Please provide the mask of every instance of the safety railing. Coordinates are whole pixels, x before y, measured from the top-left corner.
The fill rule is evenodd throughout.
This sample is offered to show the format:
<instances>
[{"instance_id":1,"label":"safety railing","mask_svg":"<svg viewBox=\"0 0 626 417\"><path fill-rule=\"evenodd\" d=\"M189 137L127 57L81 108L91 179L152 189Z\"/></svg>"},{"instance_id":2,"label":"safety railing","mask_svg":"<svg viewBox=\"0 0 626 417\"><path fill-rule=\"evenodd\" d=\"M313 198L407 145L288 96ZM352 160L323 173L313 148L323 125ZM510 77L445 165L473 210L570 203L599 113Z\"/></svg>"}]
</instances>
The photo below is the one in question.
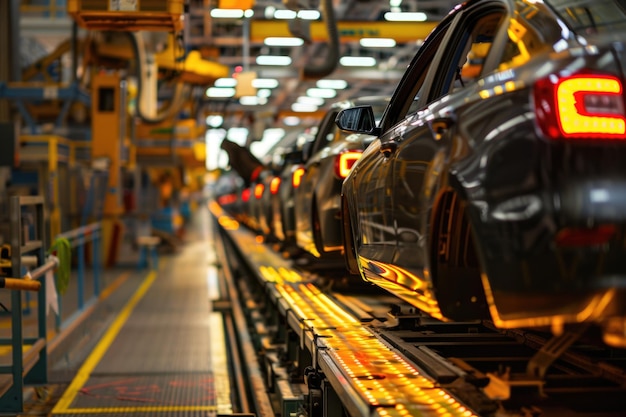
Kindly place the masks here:
<instances>
[{"instance_id":1,"label":"safety railing","mask_svg":"<svg viewBox=\"0 0 626 417\"><path fill-rule=\"evenodd\" d=\"M61 294L58 298L58 313L56 317L56 326L58 331L67 327L90 306L98 300L101 289L100 275L101 265L101 246L102 230L100 222L96 222L85 226L80 227L58 235L55 240L66 239L76 256L76 274L71 277L76 280L76 285L70 285L67 293ZM64 304L70 304L70 297L75 298L75 307L71 314L63 314ZM88 246L90 246L91 274L88 274L87 265ZM87 293L91 292L91 296Z\"/></svg>"},{"instance_id":2,"label":"safety railing","mask_svg":"<svg viewBox=\"0 0 626 417\"><path fill-rule=\"evenodd\" d=\"M46 260L46 228L44 212L44 199L40 196L11 196L9 209L11 258L10 272L12 276L3 278L0 282L0 286L12 290L10 300L11 328L11 338L0 338L0 345L11 345L10 364L0 366L0 410L8 412L23 412L24 388L25 384L39 385L47 383L47 352L46 287L38 280L56 267L56 260ZM34 336L25 335L23 324L22 294L19 290L37 290L37 324ZM26 276L22 276L22 259L26 256L35 256L37 267ZM24 224L23 219L28 213L34 220L33 224Z\"/></svg>"}]
</instances>

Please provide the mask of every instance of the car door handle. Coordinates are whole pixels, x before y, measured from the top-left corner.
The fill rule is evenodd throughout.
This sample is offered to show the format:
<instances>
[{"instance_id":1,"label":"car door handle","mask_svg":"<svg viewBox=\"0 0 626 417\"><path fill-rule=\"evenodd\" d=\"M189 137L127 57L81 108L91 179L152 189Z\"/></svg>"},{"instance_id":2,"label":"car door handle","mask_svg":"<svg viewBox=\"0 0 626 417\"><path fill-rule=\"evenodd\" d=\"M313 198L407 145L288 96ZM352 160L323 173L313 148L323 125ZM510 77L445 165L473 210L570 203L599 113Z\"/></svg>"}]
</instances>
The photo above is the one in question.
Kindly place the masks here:
<instances>
[{"instance_id":1,"label":"car door handle","mask_svg":"<svg viewBox=\"0 0 626 417\"><path fill-rule=\"evenodd\" d=\"M396 151L397 147L397 143L392 141L389 142L381 143L379 152L382 153L385 158L388 158Z\"/></svg>"}]
</instances>

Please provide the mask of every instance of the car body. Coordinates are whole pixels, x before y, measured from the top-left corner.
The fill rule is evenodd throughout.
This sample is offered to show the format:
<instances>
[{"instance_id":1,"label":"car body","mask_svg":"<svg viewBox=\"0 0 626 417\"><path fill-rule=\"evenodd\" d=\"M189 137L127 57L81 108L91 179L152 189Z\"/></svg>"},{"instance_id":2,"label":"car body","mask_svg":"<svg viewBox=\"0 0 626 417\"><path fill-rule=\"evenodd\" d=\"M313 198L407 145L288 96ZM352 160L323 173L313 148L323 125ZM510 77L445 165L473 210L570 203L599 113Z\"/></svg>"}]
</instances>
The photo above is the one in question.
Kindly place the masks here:
<instances>
[{"instance_id":1,"label":"car body","mask_svg":"<svg viewBox=\"0 0 626 417\"><path fill-rule=\"evenodd\" d=\"M340 198L342 182L353 163L360 157L363 151L374 138L370 135L348 134L339 130L334 122L337 114L340 110L351 106L369 104L380 117L388 102L389 97L374 96L338 102L331 105L319 125L314 140L308 144L304 151L304 170L299 186L295 191L296 242L299 247L312 255L325 261L342 260L343 242L341 233L340 210Z\"/></svg>"},{"instance_id":2,"label":"car body","mask_svg":"<svg viewBox=\"0 0 626 417\"><path fill-rule=\"evenodd\" d=\"M313 141L315 137L316 128L309 128L299 134L294 144L283 153L281 157L282 161L281 167L270 184L270 194L272 209L272 218L270 225L273 236L281 243L281 248L285 253L292 254L297 254L300 250L296 243L295 232L295 203L294 199L295 189L299 186L302 174L304 173L304 162L303 151L307 144Z\"/></svg>"},{"instance_id":3,"label":"car body","mask_svg":"<svg viewBox=\"0 0 626 417\"><path fill-rule=\"evenodd\" d=\"M566 323L593 322L602 324L607 343L625 345L626 250L624 244L626 220L626 118L624 110L624 47L626 16L622 3L581 1L470 0L454 9L427 37L400 81L380 123L374 123L370 108L360 107L342 111L336 121L343 130L377 135L342 185L342 204L346 262L349 269L412 303L435 318L455 320L490 319L501 328L548 326L559 329Z\"/></svg>"},{"instance_id":4,"label":"car body","mask_svg":"<svg viewBox=\"0 0 626 417\"><path fill-rule=\"evenodd\" d=\"M250 189L250 198L249 202L250 218L250 227L269 241L276 240L273 232L274 208L272 201L272 197L277 193L280 182L279 176L285 162L284 156L287 150L292 148L302 133L302 129L295 129L288 132L274 145L267 150L267 154L261 159L264 163L264 168L259 171L259 175L253 180Z\"/></svg>"}]
</instances>

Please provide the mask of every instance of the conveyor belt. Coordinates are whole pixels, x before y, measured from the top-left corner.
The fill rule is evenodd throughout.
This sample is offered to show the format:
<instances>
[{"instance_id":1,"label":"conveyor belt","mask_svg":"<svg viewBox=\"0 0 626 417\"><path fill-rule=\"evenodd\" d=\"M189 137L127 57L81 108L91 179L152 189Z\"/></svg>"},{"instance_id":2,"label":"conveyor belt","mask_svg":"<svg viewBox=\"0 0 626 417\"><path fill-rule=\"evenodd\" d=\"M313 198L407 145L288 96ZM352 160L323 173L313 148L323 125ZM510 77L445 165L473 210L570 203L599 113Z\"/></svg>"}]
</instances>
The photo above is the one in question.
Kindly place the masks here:
<instances>
[{"instance_id":1,"label":"conveyor belt","mask_svg":"<svg viewBox=\"0 0 626 417\"><path fill-rule=\"evenodd\" d=\"M209 413L230 414L232 410L223 323L221 313L213 311L211 301L219 298L214 252L209 235L204 231L205 238L185 245L181 253L161 263L158 269L147 273L139 288L121 311L88 357L52 412L54 416L130 415L135 416L205 416ZM210 227L206 215L202 227Z\"/></svg>"}]
</instances>

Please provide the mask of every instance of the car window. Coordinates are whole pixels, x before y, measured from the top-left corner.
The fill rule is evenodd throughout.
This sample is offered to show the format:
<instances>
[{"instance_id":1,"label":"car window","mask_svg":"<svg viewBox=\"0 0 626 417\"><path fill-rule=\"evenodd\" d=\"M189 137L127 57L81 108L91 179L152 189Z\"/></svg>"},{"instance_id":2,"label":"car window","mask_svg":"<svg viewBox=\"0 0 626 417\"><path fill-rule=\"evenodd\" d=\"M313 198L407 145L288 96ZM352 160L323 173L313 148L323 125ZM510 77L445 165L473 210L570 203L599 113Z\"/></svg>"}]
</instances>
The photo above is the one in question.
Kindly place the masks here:
<instances>
[{"instance_id":1,"label":"car window","mask_svg":"<svg viewBox=\"0 0 626 417\"><path fill-rule=\"evenodd\" d=\"M407 71L398 85L395 90L389 105L385 111L380 127L386 130L390 128L405 117L408 114L414 113L420 109L424 104L421 99L429 86L425 82L429 69L433 62L441 44L446 35L451 23L451 17L448 17L429 35L414 57Z\"/></svg>"},{"instance_id":2,"label":"car window","mask_svg":"<svg viewBox=\"0 0 626 417\"><path fill-rule=\"evenodd\" d=\"M446 48L449 52L439 65L443 69L438 72L440 79L434 83L441 88L433 90L430 99L434 100L446 94L465 88L479 79L483 72L483 67L493 44L493 40L504 20L505 10L491 8L487 13L479 8L475 11L468 11L455 29L455 36L451 38Z\"/></svg>"}]
</instances>

